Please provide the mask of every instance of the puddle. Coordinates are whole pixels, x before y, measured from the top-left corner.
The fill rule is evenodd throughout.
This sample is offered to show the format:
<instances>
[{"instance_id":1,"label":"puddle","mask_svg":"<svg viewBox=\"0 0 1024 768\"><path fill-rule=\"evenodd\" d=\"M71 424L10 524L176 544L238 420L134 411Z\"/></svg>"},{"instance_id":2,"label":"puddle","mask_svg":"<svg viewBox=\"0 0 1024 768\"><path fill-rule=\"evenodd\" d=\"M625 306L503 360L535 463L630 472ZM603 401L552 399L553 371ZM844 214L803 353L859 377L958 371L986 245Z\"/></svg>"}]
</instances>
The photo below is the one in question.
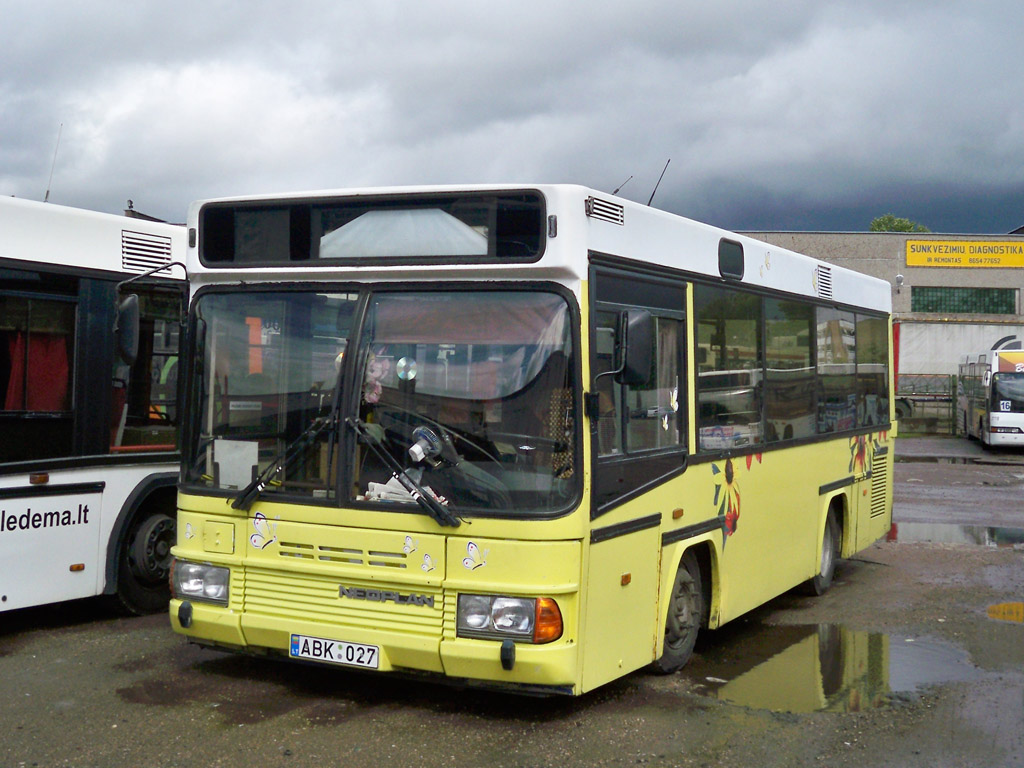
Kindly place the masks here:
<instances>
[{"instance_id":1,"label":"puddle","mask_svg":"<svg viewBox=\"0 0 1024 768\"><path fill-rule=\"evenodd\" d=\"M901 463L924 463L947 464L959 464L964 465L977 463L976 459L969 457L947 456L917 455L896 455L895 460Z\"/></svg>"},{"instance_id":2,"label":"puddle","mask_svg":"<svg viewBox=\"0 0 1024 768\"><path fill-rule=\"evenodd\" d=\"M710 696L739 705L778 712L805 713L820 711L855 712L889 705L932 685L978 679L983 673L970 663L965 651L937 641L850 630L843 625L812 625L792 627L758 627L741 637L730 638L692 660L685 672Z\"/></svg>"},{"instance_id":3,"label":"puddle","mask_svg":"<svg viewBox=\"0 0 1024 768\"><path fill-rule=\"evenodd\" d=\"M1006 622L1024 623L1024 602L1007 602L988 606L987 611L988 617L994 620Z\"/></svg>"},{"instance_id":4,"label":"puddle","mask_svg":"<svg viewBox=\"0 0 1024 768\"><path fill-rule=\"evenodd\" d=\"M893 524L886 538L889 542L912 543L919 542L969 544L1000 547L1024 547L1024 529L940 523L914 523L904 522Z\"/></svg>"}]
</instances>

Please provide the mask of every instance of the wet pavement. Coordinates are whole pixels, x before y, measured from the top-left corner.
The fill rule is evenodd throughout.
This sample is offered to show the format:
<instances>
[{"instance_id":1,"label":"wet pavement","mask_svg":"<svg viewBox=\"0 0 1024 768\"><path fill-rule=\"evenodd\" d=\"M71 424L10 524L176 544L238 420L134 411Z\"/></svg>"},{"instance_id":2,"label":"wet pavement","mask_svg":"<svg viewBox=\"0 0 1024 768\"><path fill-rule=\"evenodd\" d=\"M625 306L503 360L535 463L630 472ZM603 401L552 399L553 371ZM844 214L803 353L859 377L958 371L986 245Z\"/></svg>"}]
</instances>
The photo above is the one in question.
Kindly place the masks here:
<instances>
[{"instance_id":1,"label":"wet pavement","mask_svg":"<svg viewBox=\"0 0 1024 768\"><path fill-rule=\"evenodd\" d=\"M680 674L662 677L637 672L578 699L536 699L452 688L434 683L304 666L198 649L169 631L166 617L124 618L96 600L0 614L0 766L269 766L410 764L420 766L731 766L1024 766L1024 460L1016 456L990 458L977 444L942 438L900 438L895 473L894 532L855 557L839 562L832 590L817 600L788 593L701 639L692 663Z\"/></svg>"},{"instance_id":2,"label":"wet pavement","mask_svg":"<svg viewBox=\"0 0 1024 768\"><path fill-rule=\"evenodd\" d=\"M896 462L925 462L948 463L1024 465L1024 448L988 448L978 441L956 436L899 436L896 441L895 458Z\"/></svg>"}]
</instances>

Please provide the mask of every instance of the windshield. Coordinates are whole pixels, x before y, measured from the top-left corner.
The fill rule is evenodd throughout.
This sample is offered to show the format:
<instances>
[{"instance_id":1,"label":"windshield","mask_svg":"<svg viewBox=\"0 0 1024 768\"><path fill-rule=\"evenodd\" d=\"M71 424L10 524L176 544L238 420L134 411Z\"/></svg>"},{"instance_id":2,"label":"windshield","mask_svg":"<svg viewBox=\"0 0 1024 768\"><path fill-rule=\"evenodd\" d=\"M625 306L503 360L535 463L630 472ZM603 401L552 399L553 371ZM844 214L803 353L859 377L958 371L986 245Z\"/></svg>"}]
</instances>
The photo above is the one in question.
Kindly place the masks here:
<instances>
[{"instance_id":1,"label":"windshield","mask_svg":"<svg viewBox=\"0 0 1024 768\"><path fill-rule=\"evenodd\" d=\"M238 490L246 487L291 444L310 432L333 409L336 387L359 296L353 293L256 292L208 295L196 301L196 369L192 378L189 458L185 466L185 480L216 488ZM271 480L270 489L291 491L324 498L334 496L335 477L328 471L333 445L329 431L319 430L302 452Z\"/></svg>"},{"instance_id":2,"label":"windshield","mask_svg":"<svg viewBox=\"0 0 1024 768\"><path fill-rule=\"evenodd\" d=\"M578 493L570 315L566 300L554 293L507 291L437 291L374 293L362 298L354 293L252 291L245 294L207 294L197 299L196 373L193 377L192 433L185 482L238 493L257 484L259 496L300 496L417 511L416 498L421 490L455 513L529 514L563 509Z\"/></svg>"},{"instance_id":3,"label":"windshield","mask_svg":"<svg viewBox=\"0 0 1024 768\"><path fill-rule=\"evenodd\" d=\"M1024 413L1024 373L1009 373L995 373L992 380L992 411L1005 412Z\"/></svg>"}]
</instances>

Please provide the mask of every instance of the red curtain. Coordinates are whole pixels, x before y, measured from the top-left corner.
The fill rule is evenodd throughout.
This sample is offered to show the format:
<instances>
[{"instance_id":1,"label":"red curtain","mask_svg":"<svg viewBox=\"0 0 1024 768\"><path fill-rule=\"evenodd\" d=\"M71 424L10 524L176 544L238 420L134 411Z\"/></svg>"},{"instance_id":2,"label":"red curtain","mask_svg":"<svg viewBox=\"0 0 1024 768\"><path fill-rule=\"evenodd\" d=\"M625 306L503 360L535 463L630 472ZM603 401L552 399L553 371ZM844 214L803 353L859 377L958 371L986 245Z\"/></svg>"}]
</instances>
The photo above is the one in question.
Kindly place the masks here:
<instances>
[{"instance_id":1,"label":"red curtain","mask_svg":"<svg viewBox=\"0 0 1024 768\"><path fill-rule=\"evenodd\" d=\"M18 332L9 340L9 350L11 362L11 372L5 400L5 410L21 410L50 412L70 410L68 400L70 376L66 336L59 334L31 333L27 338L28 348L26 356L26 333ZM26 360L28 367L26 377Z\"/></svg>"}]
</instances>

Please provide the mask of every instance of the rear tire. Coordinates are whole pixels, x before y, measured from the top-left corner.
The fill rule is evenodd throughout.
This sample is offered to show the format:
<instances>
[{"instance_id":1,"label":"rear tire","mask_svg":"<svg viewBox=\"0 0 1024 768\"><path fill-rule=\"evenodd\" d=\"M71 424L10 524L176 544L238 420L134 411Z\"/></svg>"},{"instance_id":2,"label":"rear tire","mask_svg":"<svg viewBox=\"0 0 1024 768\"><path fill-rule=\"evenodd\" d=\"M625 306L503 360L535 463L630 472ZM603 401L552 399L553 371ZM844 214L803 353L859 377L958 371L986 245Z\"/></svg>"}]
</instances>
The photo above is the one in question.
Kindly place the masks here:
<instances>
[{"instance_id":1,"label":"rear tire","mask_svg":"<svg viewBox=\"0 0 1024 768\"><path fill-rule=\"evenodd\" d=\"M663 655L650 664L652 671L658 674L671 674L682 668L690 660L704 615L704 593L699 565L691 550L684 554L676 573L666 619Z\"/></svg>"},{"instance_id":2,"label":"rear tire","mask_svg":"<svg viewBox=\"0 0 1024 768\"><path fill-rule=\"evenodd\" d=\"M804 592L812 596L819 596L827 592L832 583L835 571L836 563L839 558L841 539L841 532L835 510L830 508L827 516L823 534L821 559L818 573L811 579L804 583Z\"/></svg>"}]
</instances>

